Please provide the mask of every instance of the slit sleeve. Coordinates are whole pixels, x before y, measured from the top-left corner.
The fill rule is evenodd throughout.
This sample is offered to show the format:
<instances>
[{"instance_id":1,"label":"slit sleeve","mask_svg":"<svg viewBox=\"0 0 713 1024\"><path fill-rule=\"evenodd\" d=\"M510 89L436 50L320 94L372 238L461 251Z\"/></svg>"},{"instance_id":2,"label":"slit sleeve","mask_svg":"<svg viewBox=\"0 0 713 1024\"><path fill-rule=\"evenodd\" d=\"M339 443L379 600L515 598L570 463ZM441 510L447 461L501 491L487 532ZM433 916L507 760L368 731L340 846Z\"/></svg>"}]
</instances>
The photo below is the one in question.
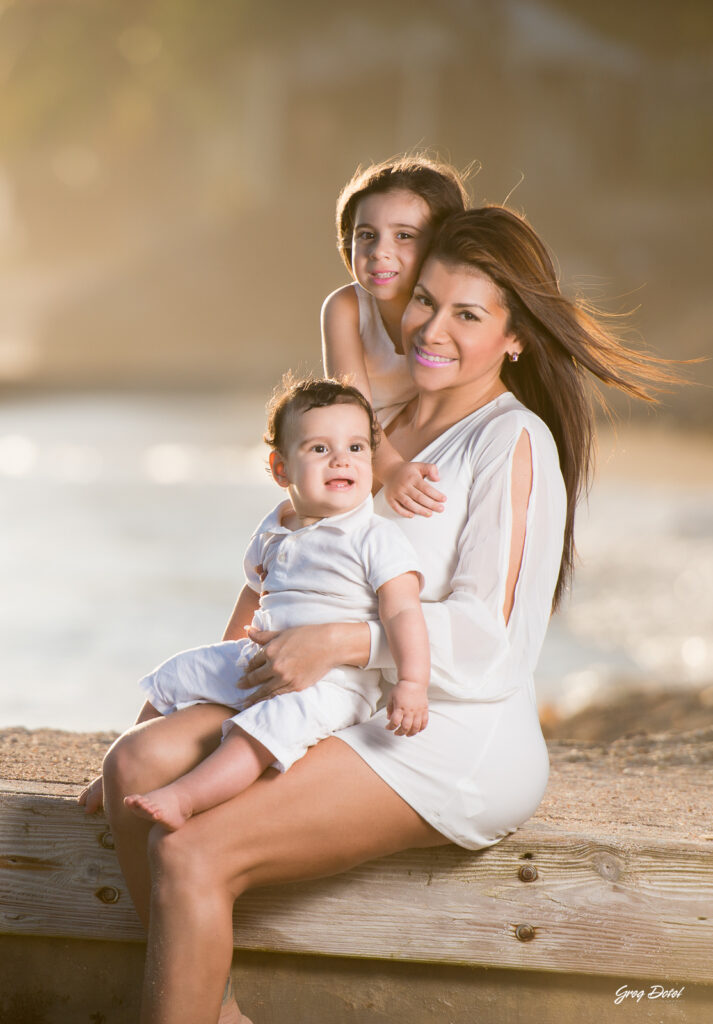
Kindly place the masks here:
<instances>
[{"instance_id":1,"label":"slit sleeve","mask_svg":"<svg viewBox=\"0 0 713 1024\"><path fill-rule=\"evenodd\" d=\"M431 684L453 699L496 699L512 689L509 683L521 676L534 635L529 631L527 610L533 601L545 605L534 613L544 638L561 552L561 517L559 510L548 525L547 502L542 506L536 437L519 423L506 440L486 446L486 457L475 461L473 478L467 498L467 515L457 540L457 556L449 593L440 601L422 602L431 648L432 670ZM530 441L532 483L528 500L524 542L512 610L506 623L503 610L512 543L512 476L515 448L525 428ZM372 645L369 667L380 667L388 681L393 663L381 624L371 623ZM548 570L538 582L530 568L530 555L540 547L533 535L543 527L552 537L545 545ZM562 505L558 487L557 506ZM555 471L559 479L559 466L555 462Z\"/></svg>"}]
</instances>

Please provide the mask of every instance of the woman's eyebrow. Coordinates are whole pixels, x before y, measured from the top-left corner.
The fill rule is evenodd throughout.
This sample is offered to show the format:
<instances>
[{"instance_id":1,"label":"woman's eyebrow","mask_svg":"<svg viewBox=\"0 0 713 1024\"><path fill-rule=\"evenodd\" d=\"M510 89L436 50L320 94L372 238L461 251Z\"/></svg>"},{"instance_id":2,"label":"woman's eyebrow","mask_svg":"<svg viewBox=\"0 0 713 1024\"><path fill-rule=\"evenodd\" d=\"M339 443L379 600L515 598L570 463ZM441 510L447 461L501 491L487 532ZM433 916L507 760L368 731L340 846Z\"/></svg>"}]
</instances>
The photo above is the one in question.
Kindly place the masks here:
<instances>
[{"instance_id":1,"label":"woman's eyebrow","mask_svg":"<svg viewBox=\"0 0 713 1024\"><path fill-rule=\"evenodd\" d=\"M464 303L453 303L452 307L457 309L470 308L477 308L482 310L487 315L491 315L490 311L485 307L481 304L476 302L466 302Z\"/></svg>"},{"instance_id":2,"label":"woman's eyebrow","mask_svg":"<svg viewBox=\"0 0 713 1024\"><path fill-rule=\"evenodd\" d=\"M477 308L482 310L487 315L491 315L491 312L485 307L479 303L475 302L466 302L462 303L452 303L451 305L454 309ZM425 294L425 296L431 300L433 300L433 296L425 286L419 281L417 281L414 287L414 291L418 289Z\"/></svg>"}]
</instances>

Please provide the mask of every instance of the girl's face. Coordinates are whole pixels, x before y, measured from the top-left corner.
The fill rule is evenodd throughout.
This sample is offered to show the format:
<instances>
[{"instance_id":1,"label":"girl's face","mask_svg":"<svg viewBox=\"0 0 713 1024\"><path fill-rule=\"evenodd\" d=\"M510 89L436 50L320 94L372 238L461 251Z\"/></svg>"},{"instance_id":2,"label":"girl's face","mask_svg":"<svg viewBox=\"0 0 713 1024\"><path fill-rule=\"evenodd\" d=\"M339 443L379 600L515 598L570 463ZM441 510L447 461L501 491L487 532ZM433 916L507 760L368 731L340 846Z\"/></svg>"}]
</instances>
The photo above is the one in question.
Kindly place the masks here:
<instances>
[{"instance_id":1,"label":"girl's face","mask_svg":"<svg viewBox=\"0 0 713 1024\"><path fill-rule=\"evenodd\" d=\"M498 381L504 358L509 354L522 351L522 345L515 335L508 330L508 312L502 302L500 290L489 277L465 265L444 263L436 259L427 259L424 265L402 320L402 339L411 372L420 391L432 391L476 385L486 390Z\"/></svg>"},{"instance_id":2,"label":"girl's face","mask_svg":"<svg viewBox=\"0 0 713 1024\"><path fill-rule=\"evenodd\" d=\"M412 192L400 190L368 195L359 201L355 210L355 224L352 239L352 268L356 280L378 300L408 299L412 290L431 239L431 213L426 201Z\"/></svg>"}]
</instances>

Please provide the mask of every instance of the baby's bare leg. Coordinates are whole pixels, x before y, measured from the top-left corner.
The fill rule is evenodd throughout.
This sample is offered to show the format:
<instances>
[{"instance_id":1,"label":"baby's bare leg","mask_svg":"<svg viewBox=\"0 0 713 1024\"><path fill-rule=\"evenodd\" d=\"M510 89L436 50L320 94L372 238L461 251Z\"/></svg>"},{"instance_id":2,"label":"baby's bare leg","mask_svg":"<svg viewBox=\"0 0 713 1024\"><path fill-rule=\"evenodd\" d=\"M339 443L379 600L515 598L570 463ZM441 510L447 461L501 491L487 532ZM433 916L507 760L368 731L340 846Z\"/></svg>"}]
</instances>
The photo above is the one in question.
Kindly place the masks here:
<instances>
[{"instance_id":1,"label":"baby's bare leg","mask_svg":"<svg viewBox=\"0 0 713 1024\"><path fill-rule=\"evenodd\" d=\"M125 798L124 803L138 816L160 824L171 831L176 831L193 815L214 807L237 795L254 782L274 760L274 756L267 748L237 726L234 726L217 749L191 771L169 784L145 794L133 794Z\"/></svg>"}]
</instances>

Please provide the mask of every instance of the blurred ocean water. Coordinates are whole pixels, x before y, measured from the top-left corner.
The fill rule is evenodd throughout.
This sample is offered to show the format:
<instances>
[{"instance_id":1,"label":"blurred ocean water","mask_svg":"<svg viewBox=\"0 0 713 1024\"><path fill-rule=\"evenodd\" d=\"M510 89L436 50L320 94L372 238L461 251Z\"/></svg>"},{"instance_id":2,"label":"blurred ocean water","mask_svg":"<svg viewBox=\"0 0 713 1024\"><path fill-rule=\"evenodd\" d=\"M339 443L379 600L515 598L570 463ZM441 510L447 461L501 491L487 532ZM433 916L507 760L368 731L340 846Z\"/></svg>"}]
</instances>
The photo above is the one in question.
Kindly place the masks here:
<instances>
[{"instance_id":1,"label":"blurred ocean water","mask_svg":"<svg viewBox=\"0 0 713 1024\"><path fill-rule=\"evenodd\" d=\"M146 395L25 397L0 405L0 575L0 725L73 729L121 729L132 721L140 702L135 679L174 651L220 637L242 580L242 553L254 525L281 494L266 472L263 400L244 395ZM536 676L538 700L566 714L621 685L711 684L713 670L713 440L654 429L621 429L618 437L602 436L600 473L589 502L579 513L578 544L581 561L572 595L551 624Z\"/></svg>"}]
</instances>

